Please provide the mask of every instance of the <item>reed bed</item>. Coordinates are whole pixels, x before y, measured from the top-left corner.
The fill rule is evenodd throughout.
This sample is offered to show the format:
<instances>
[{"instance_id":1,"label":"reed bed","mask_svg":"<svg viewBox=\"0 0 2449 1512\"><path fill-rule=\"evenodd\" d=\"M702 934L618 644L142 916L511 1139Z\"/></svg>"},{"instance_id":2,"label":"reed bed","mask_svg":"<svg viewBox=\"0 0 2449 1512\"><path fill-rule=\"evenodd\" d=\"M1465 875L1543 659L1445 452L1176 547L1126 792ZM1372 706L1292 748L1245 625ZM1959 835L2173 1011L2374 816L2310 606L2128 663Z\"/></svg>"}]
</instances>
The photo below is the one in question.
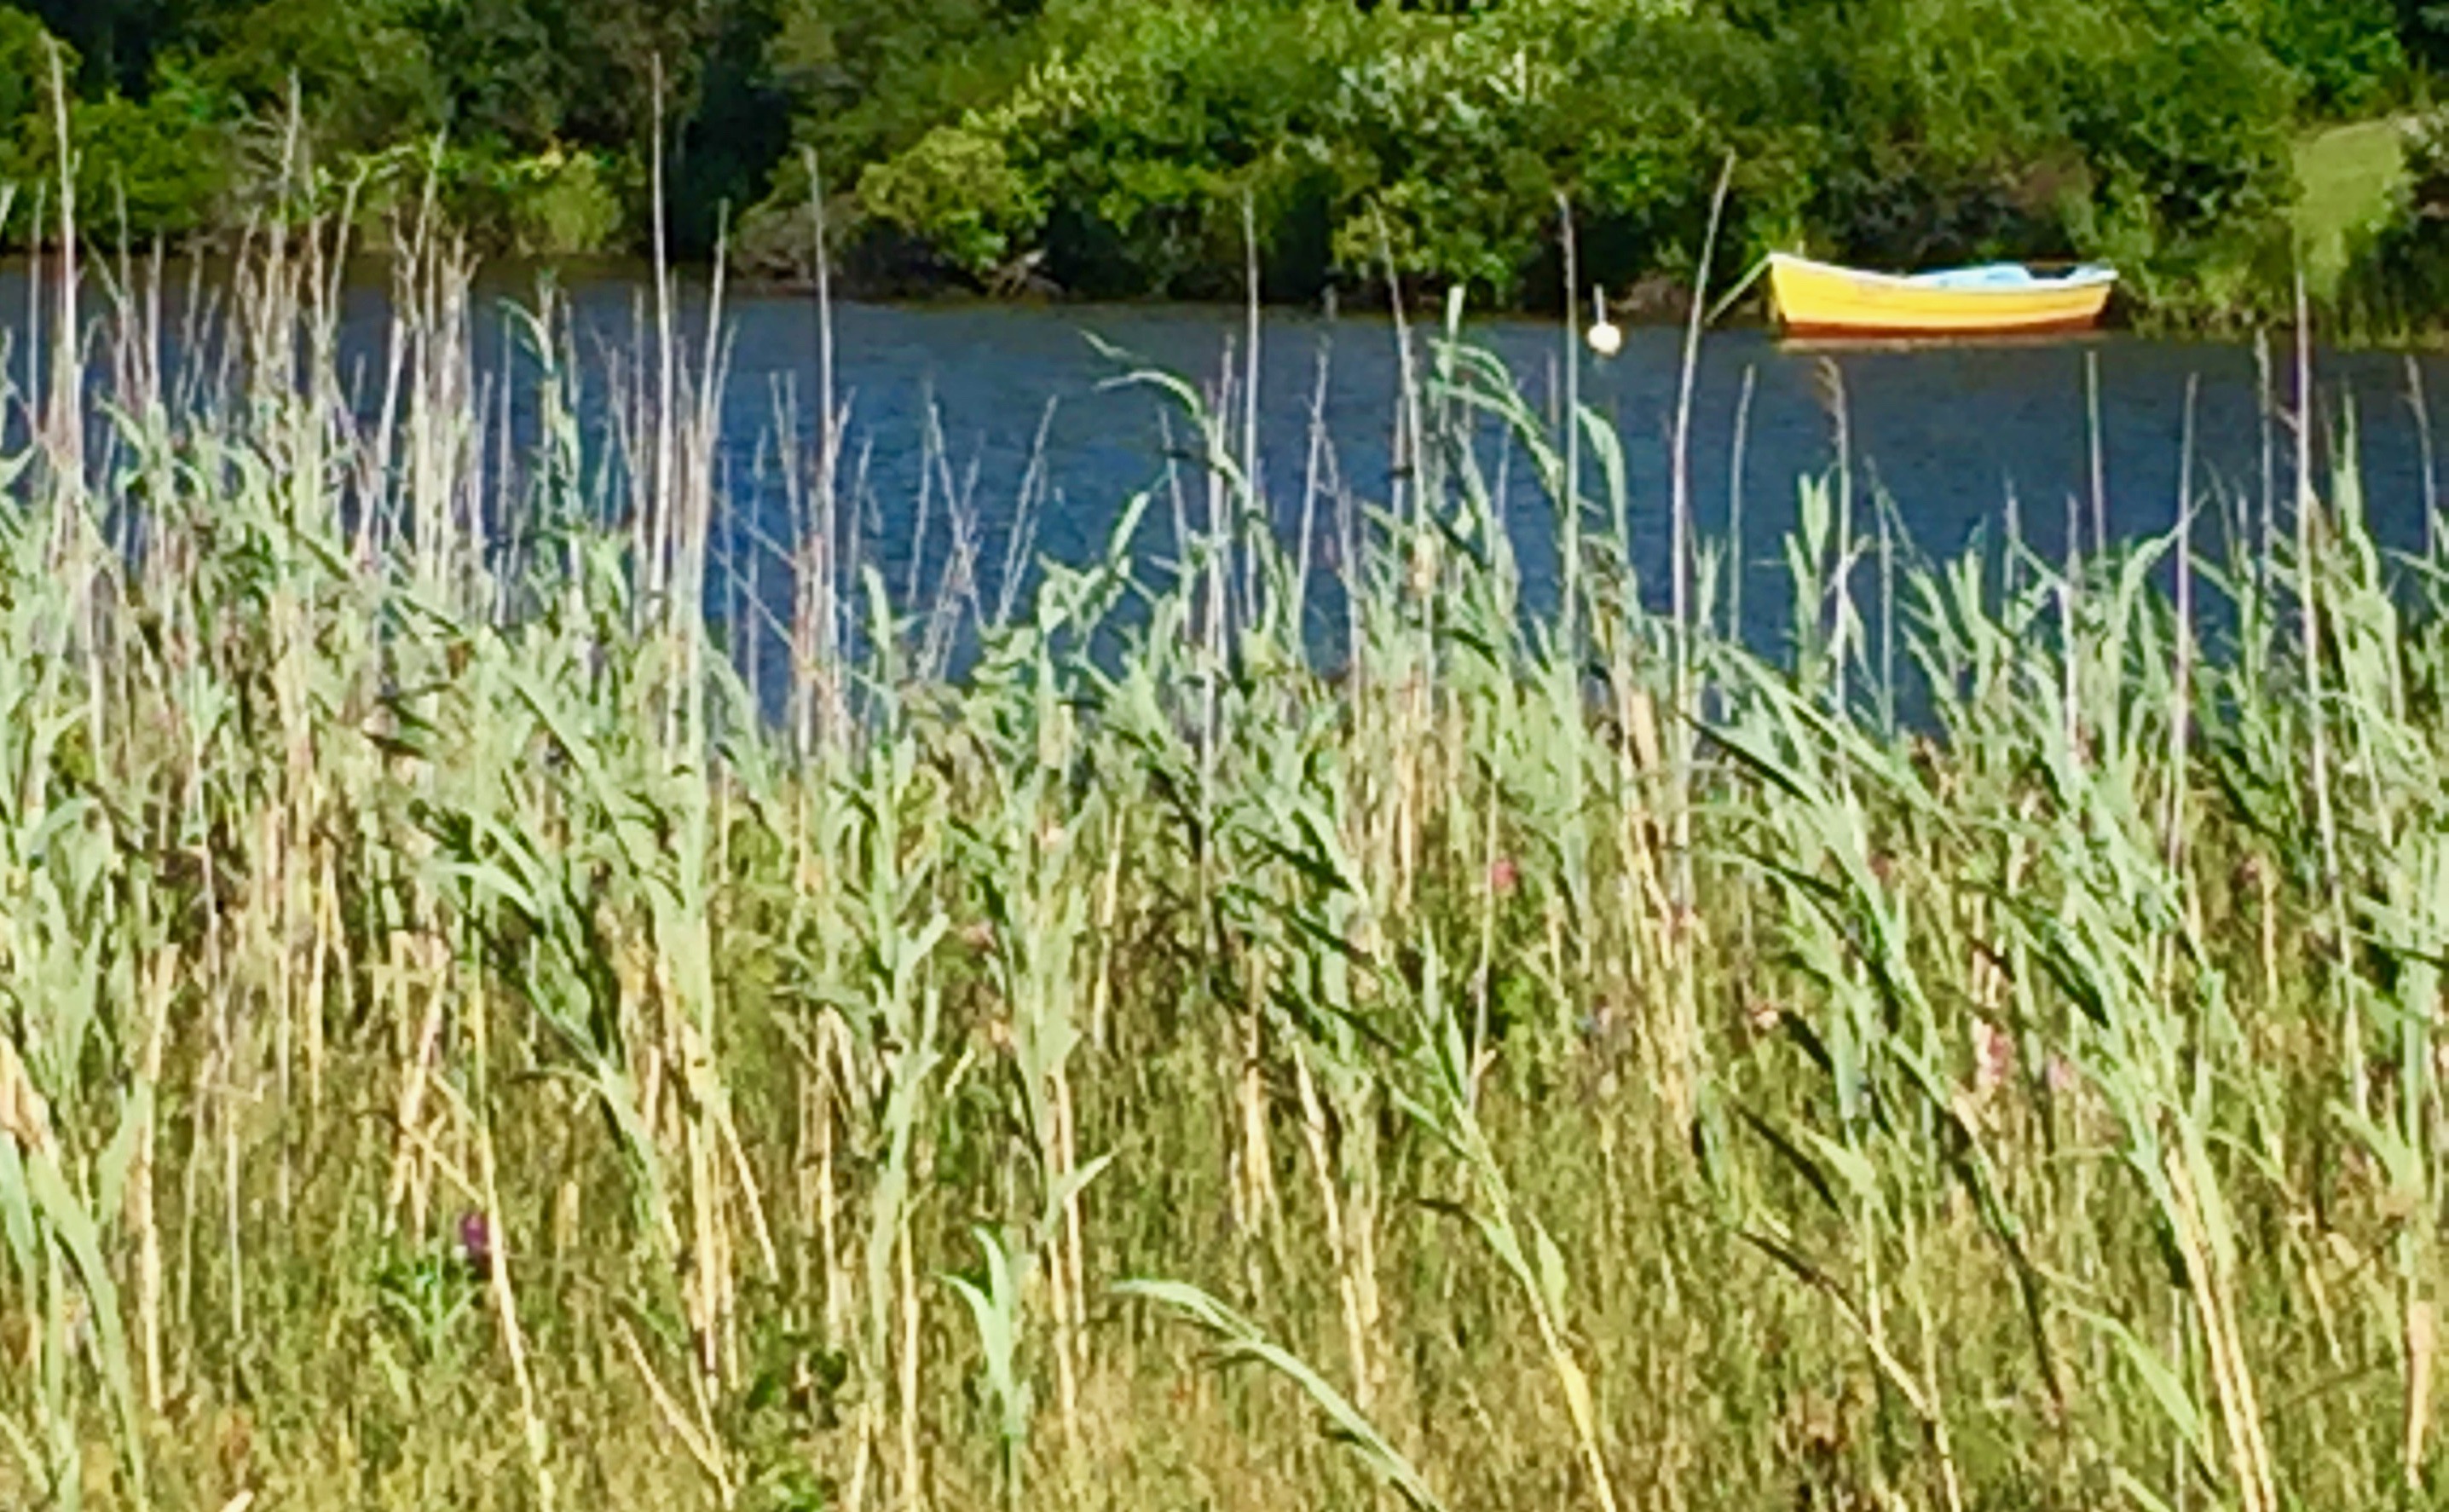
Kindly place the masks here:
<instances>
[{"instance_id":1,"label":"reed bed","mask_svg":"<svg viewBox=\"0 0 2449 1512\"><path fill-rule=\"evenodd\" d=\"M0 1504L77 1508L946 1507L2242 1508L2434 1505L2442 1107L2439 1010L2449 920L2449 558L2385 559L2349 470L2189 507L2172 537L2046 558L2012 537L1943 562L1919 561L1840 473L1801 481L1785 557L1794 625L1774 653L1726 634L1726 546L1679 520L1671 584L1635 581L1624 470L1605 423L1550 424L1459 326L1410 330L1392 497L1311 500L1334 561L1271 529L1248 394L1167 378L1192 463L1128 509L1101 560L1050 565L999 613L960 584L917 601L862 559L830 353L792 541L771 543L788 664L750 677L707 628L737 594L718 542L721 335L685 337L660 275L591 444L563 313L532 311L534 432L514 438L472 354L468 270L440 236L411 236L377 365L342 371L335 237L264 230L239 262L209 368L165 364L158 271L51 258L10 363L0 601ZM1561 606L1528 613L1496 505L1497 438L1563 507ZM1310 609L1333 571L1347 643L1325 663Z\"/></svg>"}]
</instances>

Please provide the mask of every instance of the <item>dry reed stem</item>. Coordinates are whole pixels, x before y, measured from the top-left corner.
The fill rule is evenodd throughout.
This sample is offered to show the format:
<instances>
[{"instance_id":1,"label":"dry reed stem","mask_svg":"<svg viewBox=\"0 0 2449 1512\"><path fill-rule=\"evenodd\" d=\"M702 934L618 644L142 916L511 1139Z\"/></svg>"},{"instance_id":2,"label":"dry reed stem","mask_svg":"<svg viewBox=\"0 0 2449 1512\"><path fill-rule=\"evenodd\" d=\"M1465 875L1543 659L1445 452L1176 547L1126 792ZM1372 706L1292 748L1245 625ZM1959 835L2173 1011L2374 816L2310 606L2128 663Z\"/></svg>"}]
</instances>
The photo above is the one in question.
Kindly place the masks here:
<instances>
[{"instance_id":1,"label":"dry reed stem","mask_svg":"<svg viewBox=\"0 0 2449 1512\"><path fill-rule=\"evenodd\" d=\"M2164 1155L2163 1167L2173 1201L2175 1236L2211 1368L2214 1388L2244 1512L2277 1512L2278 1502L2271 1478L2251 1377L2234 1324L2232 1288L2205 1224L2188 1164L2182 1155L2172 1149Z\"/></svg>"},{"instance_id":2,"label":"dry reed stem","mask_svg":"<svg viewBox=\"0 0 2449 1512\"><path fill-rule=\"evenodd\" d=\"M615 1330L634 1370L665 1426L682 1443L698 1467L715 1488L721 1504L729 1506L736 1495L718 1443L700 1424L691 1420L656 1373L626 1318L615 1318Z\"/></svg>"},{"instance_id":3,"label":"dry reed stem","mask_svg":"<svg viewBox=\"0 0 2449 1512\"><path fill-rule=\"evenodd\" d=\"M2401 1461L2405 1486L2411 1493L2421 1489L2431 1415L2431 1398L2437 1354L2437 1311L2429 1298L2411 1298L2403 1306L2402 1344L2405 1359L2405 1377Z\"/></svg>"},{"instance_id":4,"label":"dry reed stem","mask_svg":"<svg viewBox=\"0 0 2449 1512\"><path fill-rule=\"evenodd\" d=\"M1302 1108L1304 1141L1320 1194L1329 1253L1334 1259L1345 1330L1346 1351L1352 1377L1351 1397L1354 1406L1365 1413L1371 1409L1374 1392L1368 1328L1362 1310L1357 1255L1346 1236L1342 1207L1328 1146L1326 1115L1310 1068L1310 1053L1296 1041L1293 1053L1297 1091Z\"/></svg>"}]
</instances>

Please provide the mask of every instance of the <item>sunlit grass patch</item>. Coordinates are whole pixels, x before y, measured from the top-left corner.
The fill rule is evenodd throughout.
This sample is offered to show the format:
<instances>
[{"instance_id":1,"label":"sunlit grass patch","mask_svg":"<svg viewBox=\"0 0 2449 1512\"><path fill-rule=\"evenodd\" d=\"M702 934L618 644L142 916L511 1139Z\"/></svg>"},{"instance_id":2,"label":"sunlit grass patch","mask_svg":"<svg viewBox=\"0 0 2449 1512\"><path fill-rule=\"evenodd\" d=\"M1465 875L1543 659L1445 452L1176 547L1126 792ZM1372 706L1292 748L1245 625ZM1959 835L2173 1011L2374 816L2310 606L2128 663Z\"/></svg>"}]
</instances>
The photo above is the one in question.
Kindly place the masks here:
<instances>
[{"instance_id":1,"label":"sunlit grass patch","mask_svg":"<svg viewBox=\"0 0 2449 1512\"><path fill-rule=\"evenodd\" d=\"M2310 295L2325 299L2335 295L2346 271L2357 237L2372 230L2387 216L2405 177L2404 123L2390 117L2328 127L2301 138L2295 152L2295 175L2298 192L2293 222Z\"/></svg>"}]
</instances>

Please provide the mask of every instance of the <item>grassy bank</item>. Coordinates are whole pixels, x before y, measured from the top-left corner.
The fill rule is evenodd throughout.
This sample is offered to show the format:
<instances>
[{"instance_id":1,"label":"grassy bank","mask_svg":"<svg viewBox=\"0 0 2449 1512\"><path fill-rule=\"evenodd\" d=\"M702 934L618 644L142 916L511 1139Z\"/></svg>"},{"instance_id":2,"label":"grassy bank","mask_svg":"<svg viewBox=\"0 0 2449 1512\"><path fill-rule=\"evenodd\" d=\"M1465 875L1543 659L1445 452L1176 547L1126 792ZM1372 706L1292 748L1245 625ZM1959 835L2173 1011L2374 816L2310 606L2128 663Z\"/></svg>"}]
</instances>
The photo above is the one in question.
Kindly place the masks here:
<instances>
[{"instance_id":1,"label":"grassy bank","mask_svg":"<svg viewBox=\"0 0 2449 1512\"><path fill-rule=\"evenodd\" d=\"M1841 479L1803 480L1787 557L1800 608L1787 650L1763 660L1718 634L1722 557L1680 499L1626 498L1608 431L1550 431L1456 332L1413 331L1398 496L1313 502L1333 558L1275 542L1238 482L1256 443L1236 395L1187 408L1186 549L1052 567L957 681L933 672L947 610L892 602L861 563L837 448L796 458L802 529L761 571L792 581L778 725L709 640L719 363L648 315L615 398L621 469L588 466L555 312L538 311L540 438L515 451L473 375L463 271L432 257L401 265L388 358L357 392L336 365L325 246L260 246L231 304L232 362L177 382L141 297L106 309L96 346L59 304L4 371L48 370L7 400L32 435L0 463L0 1503L105 1508L1009 1507L2233 1507L2424 1505L2436 1492L2440 942L2449 925L2440 562L2387 593L2350 474L2205 508L2187 538L2046 562L2012 542L1949 565L1914 561ZM1485 485L1494 426L1571 498L1562 607L1528 629ZM1295 627L1325 571L1346 578L1352 657L1327 677ZM1674 512L1670 581L1635 585L1622 564L1632 511ZM2228 602L2229 640L2198 645L2157 583ZM1881 716L1908 665L1935 690L1925 730ZM111 401L89 428L48 400L83 378Z\"/></svg>"},{"instance_id":2,"label":"grassy bank","mask_svg":"<svg viewBox=\"0 0 2449 1512\"><path fill-rule=\"evenodd\" d=\"M2329 127L2300 138L2295 150L2296 202L2292 223L2309 295L2326 305L2336 300L2354 255L2389 222L2406 187L2406 124L2395 119L2379 119Z\"/></svg>"}]
</instances>

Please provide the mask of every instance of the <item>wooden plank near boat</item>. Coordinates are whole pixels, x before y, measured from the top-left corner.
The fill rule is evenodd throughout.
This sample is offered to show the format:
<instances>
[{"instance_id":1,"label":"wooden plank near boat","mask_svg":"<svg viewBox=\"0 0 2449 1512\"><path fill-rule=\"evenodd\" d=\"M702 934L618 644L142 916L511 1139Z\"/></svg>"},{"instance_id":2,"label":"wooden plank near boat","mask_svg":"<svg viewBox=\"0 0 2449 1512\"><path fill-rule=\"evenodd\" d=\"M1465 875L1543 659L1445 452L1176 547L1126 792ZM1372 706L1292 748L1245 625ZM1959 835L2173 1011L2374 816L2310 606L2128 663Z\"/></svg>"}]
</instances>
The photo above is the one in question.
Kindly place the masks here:
<instances>
[{"instance_id":1,"label":"wooden plank near boat","mask_svg":"<svg viewBox=\"0 0 2449 1512\"><path fill-rule=\"evenodd\" d=\"M2116 272L2102 265L2083 265L2056 277L2041 277L2020 264L2000 264L1909 276L1867 272L1783 254L1772 254L1767 268L1772 302L1787 336L1812 340L1951 336L2057 335L2090 330L2099 323L2116 281Z\"/></svg>"}]
</instances>

